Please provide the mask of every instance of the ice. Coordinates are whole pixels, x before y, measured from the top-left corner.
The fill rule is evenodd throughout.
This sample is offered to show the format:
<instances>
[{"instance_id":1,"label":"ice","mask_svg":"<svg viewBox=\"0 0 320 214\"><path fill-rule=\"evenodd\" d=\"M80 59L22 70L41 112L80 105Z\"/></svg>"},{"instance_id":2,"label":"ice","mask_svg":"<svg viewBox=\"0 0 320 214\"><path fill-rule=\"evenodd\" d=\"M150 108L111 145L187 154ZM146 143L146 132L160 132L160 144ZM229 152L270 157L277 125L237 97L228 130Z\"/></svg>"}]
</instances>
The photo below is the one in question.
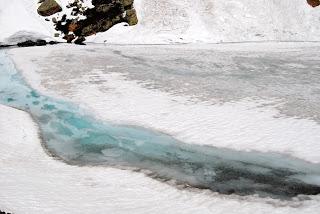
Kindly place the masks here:
<instances>
[{"instance_id":1,"label":"ice","mask_svg":"<svg viewBox=\"0 0 320 214\"><path fill-rule=\"evenodd\" d=\"M320 183L307 184L297 177L312 174L320 174L320 169L319 165L289 158L282 155L253 152L243 152L198 145L185 144L167 135L150 130L137 127L114 125L100 121L82 111L77 107L69 103L65 103L42 95L27 86L11 64L2 53L3 64L1 76L1 103L29 112L39 124L46 149L68 163L81 165L85 164L94 165L100 165L135 168L151 171L154 178L162 180L173 180L179 185L183 184L228 194L234 193L239 195L258 194L263 197L268 196L278 198L290 198L302 194L318 194L320 190ZM35 106L33 102L39 102ZM44 116L48 120L43 120Z\"/></svg>"},{"instance_id":2,"label":"ice","mask_svg":"<svg viewBox=\"0 0 320 214\"><path fill-rule=\"evenodd\" d=\"M116 123L137 125L167 133L186 143L208 145L236 150L282 153L319 164L320 138L320 128L318 124L318 100L316 91L318 87L317 64L312 62L316 59L317 45L304 43L249 44L188 46L107 46L109 47L95 45L86 47L52 47L48 49L33 48L33 54L25 55L30 49L22 49L10 51L27 81L34 88L50 96L67 99L80 105L104 120ZM296 69L293 76L283 65L276 71L282 74L270 81L261 74L260 67L254 64L253 69L245 75L255 77L242 81L241 74L247 72L238 68L232 59L235 54L237 58L245 54L244 63L256 63L251 58L264 57L274 59L273 64L290 62L292 59L301 58L303 64L308 65L310 69ZM308 81L314 82L311 87L305 87L306 76L305 72L314 73ZM179 59L182 69L177 71L175 58ZM220 67L210 67L215 61L219 62ZM187 63L194 59L194 64L184 65L183 60ZM288 80L295 84L287 84ZM228 85L228 80L233 83ZM183 72L188 73L184 77Z\"/></svg>"},{"instance_id":3,"label":"ice","mask_svg":"<svg viewBox=\"0 0 320 214\"><path fill-rule=\"evenodd\" d=\"M280 177L291 177L290 181L303 181L310 184L318 183L317 178L307 182L308 177L317 176L318 165L274 153L264 153L268 151L279 152L318 163L317 147L318 127L315 119L285 117L280 115L276 105L266 100L228 101L202 103L201 96L189 101L189 92L175 90L162 84L154 85L152 78L157 75L146 75L146 81L139 80L135 75L131 76L129 72L115 71L108 73L108 69L121 68L132 60L148 67L147 60L143 61L139 55L129 55L124 51L127 47L112 47L111 53L121 53L115 64L107 55L108 51L95 46L94 51L89 47L64 48L62 55L59 46L47 49L29 48L10 51L25 80L37 90L27 89L27 96L23 97L23 102L28 102L30 108L41 114L37 122L48 128L45 132L58 133L60 143L75 136L81 136L77 154L72 144L61 144L61 149L71 159L80 154L88 154L82 160L81 167L71 168L67 165L62 166L56 161L52 160L59 176L63 175L62 171L75 178L86 172L88 168L84 167L83 163L100 164L102 159L111 163L113 159L122 164L112 166L128 168L169 183L168 191L163 188L151 198L160 197L157 208L171 212L190 204L191 207L184 212L202 213L216 211L241 213L256 209L256 204L261 212L276 211L280 213L316 212L316 197L309 201L299 202L307 198L300 196L291 202L270 201L266 202L252 202L256 196L239 199L232 196L221 199L215 196L207 198L205 191L182 190L183 185L175 186L169 178L175 178L178 185L185 182L199 187L199 177L201 183L210 182L212 178L220 176L215 170L207 170L205 165L190 176L186 176L193 167L177 168L146 159L140 166L137 156L127 155L137 153L162 158L161 148L167 148L170 144L157 148L145 143L157 138L147 136L169 136L152 130L160 130L173 135L178 141L178 147L192 151L197 150L201 156L181 152L172 146L172 154L163 154L164 162L179 159L203 160L204 158L221 157L229 174L225 172L226 180L238 174L237 170L243 168L238 162L251 163L249 176L279 173ZM103 209L99 204L105 204L104 209L122 212L129 206L122 204L131 201L147 210L153 209L137 198L147 197L151 189L158 188L154 183L144 192L139 197L126 194L124 189L117 186L120 175L112 173L108 176L101 176L101 190L90 190L81 183L74 190L71 184L75 181L64 178L57 185L57 176L41 174L44 168L50 171L54 171L51 167L34 162L31 168L26 167L31 161L23 161L22 166L28 171L22 170L21 176L29 178L35 173L41 175L36 185L29 180L23 181L13 179L10 185L19 185L21 190L2 187L7 207L27 208L35 213L43 211L42 203L52 210L58 211L79 209L79 205L89 213L96 213L87 209L95 204L95 211ZM110 125L103 122L96 123L95 116L104 121L119 121L123 124L133 124L151 128L143 129L132 126L116 125L111 133L127 137L117 146L104 146L101 139L106 139L105 132L79 132L78 128L90 129L92 127L83 121L94 121L96 130L103 130ZM280 44L278 48L268 46L264 50L269 54L282 53L290 54L298 50L306 56L307 44L293 46ZM245 49L253 54L257 50L242 45L238 46L210 47L216 51L238 51L239 55ZM230 182L227 186L240 185L242 189L251 188L253 184L250 180L243 178L235 182ZM114 199L119 203L101 203L105 198L103 191L112 192L112 196L122 195L123 199ZM214 149L214 145L242 150L258 150L261 152L235 152L229 149ZM157 57L156 50L170 54L170 47L157 46L153 51ZM176 197L175 202L168 211L165 207L169 204L164 198ZM25 188L32 188L40 197L34 200ZM110 172L111 168L89 167L92 173L106 170ZM173 48L182 48L185 52L198 53L196 49L185 46ZM62 98L80 104L82 108L59 101ZM12 92L8 105L14 105L16 99ZM219 135L222 143L206 138ZM133 47L136 53L141 48L146 56L146 47ZM105 60L105 64L101 62L94 65L93 61L98 60L97 56ZM54 194L39 193L38 188L47 190ZM48 202L45 198L53 198L57 207ZM183 195L188 195L187 203L181 202ZM73 60L84 55L83 63ZM301 169L303 174L287 175ZM37 207L29 207L31 201L36 201ZM138 213L142 210L130 207L133 213ZM214 128L214 124L222 125L221 130ZM231 192L220 185L220 191ZM259 164L276 167L271 169L263 167ZM19 174L20 170L13 170L10 174ZM58 112L57 119L52 119L54 112ZM12 152L11 158L15 160L18 156ZM20 75L14 75L14 80L19 80ZM191 71L189 79L196 78ZM208 143L209 147L195 145ZM25 204L21 204L20 196L24 198ZM256 192L262 196L268 196L263 192ZM144 183L139 188L148 188ZM63 202L58 199L59 193L62 197ZM111 186L103 185L109 183L114 180ZM53 63L53 60L60 60L60 63ZM137 192L136 186L129 185ZM231 139L234 145L227 144ZM190 89L196 88L190 83ZM9 67L14 72L12 63ZM230 211L230 206L237 208ZM255 141L257 135L261 140ZM183 141L193 145L182 144ZM110 143L114 140L111 134ZM124 174L131 172L125 169ZM268 138L260 138L263 134ZM137 181L133 177L132 184ZM140 171L138 168L149 169ZM87 198L88 193L93 199ZM276 208L267 203L275 204ZM169 76L170 81L176 81ZM3 75L0 80L6 80ZM136 139L131 142L126 139ZM224 135L223 130L229 131ZM121 62L122 57L127 60ZM140 132L131 132L138 129ZM6 161L3 166L7 168ZM7 87L15 87L11 84ZM214 98L220 97L214 94Z\"/></svg>"},{"instance_id":4,"label":"ice","mask_svg":"<svg viewBox=\"0 0 320 214\"><path fill-rule=\"evenodd\" d=\"M49 214L58 213L98 213L108 212L121 214L130 212L135 214L146 213L163 213L174 214L178 212L186 214L196 213L207 214L215 212L221 213L244 214L253 211L257 213L275 212L281 214L290 213L294 214L305 213L316 214L319 208L319 198L313 195L312 200L296 201L282 201L252 197L225 196L211 193L201 190L179 189L147 177L142 174L113 168L99 167L71 166L56 160L46 154L43 149L38 134L38 128L27 113L11 108L0 105L0 153L0 181L0 205L2 210L14 213L28 213L41 214L45 212Z\"/></svg>"}]
</instances>

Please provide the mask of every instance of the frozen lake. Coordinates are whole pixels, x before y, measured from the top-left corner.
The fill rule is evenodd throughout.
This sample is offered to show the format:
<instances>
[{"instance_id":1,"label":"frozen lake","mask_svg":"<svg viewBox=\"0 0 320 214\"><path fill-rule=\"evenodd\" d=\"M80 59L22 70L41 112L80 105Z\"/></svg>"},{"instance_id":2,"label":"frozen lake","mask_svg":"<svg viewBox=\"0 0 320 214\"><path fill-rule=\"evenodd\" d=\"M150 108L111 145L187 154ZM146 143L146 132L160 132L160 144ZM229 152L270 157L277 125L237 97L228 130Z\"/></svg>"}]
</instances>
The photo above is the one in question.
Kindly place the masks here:
<instances>
[{"instance_id":1,"label":"frozen lake","mask_svg":"<svg viewBox=\"0 0 320 214\"><path fill-rule=\"evenodd\" d=\"M45 146L53 154L72 164L104 165L122 167L143 171L154 178L164 181L173 181L178 185L188 185L228 194L234 193L242 195L253 194L278 198L288 198L301 194L318 194L320 190L319 184L320 166L273 153L243 152L181 143L177 140L164 134L135 127L107 124L94 118L75 106L41 95L26 85L3 55L4 67L9 73L2 73L1 83L3 91L1 91L2 103L30 112L40 126ZM52 83L66 79L70 80L73 74L78 78L87 74L84 69L93 70L88 67L94 64L99 69L107 66L106 72L111 73L115 72L126 73L126 78L140 82L149 89L160 89L175 94L193 95L197 101L205 100L214 104L240 100L245 98L256 99L272 98L278 102L282 101L281 112L302 117L312 112L312 119L317 121L316 106L318 93L314 93L319 89L316 60L310 56L317 49L309 48L306 55L300 56L294 51L287 54L283 52L262 52L248 51L231 53L227 51L193 48L155 47L134 47L121 46L111 48L104 57L95 56L99 49L84 48L82 51L88 52L90 63L83 66L74 63L86 63L86 60L78 61L79 55L67 55L56 53L55 57L48 58L45 62L52 66L67 62L71 69L62 76L55 72L48 86ZM94 86L105 87L97 74L95 79L88 82ZM109 66L102 62L103 58L117 63L117 66ZM299 113L304 105L309 107L303 114ZM60 92L67 93L67 88L59 87ZM42 72L52 72L46 68Z\"/></svg>"},{"instance_id":2,"label":"frozen lake","mask_svg":"<svg viewBox=\"0 0 320 214\"><path fill-rule=\"evenodd\" d=\"M259 213L271 212L286 213L318 213L319 195L304 197L296 194L317 194L319 182L320 144L320 128L316 106L318 93L317 70L317 51L320 47L315 43L276 43L272 44L253 44L152 46L89 45L84 47L61 45L43 48L39 47L9 50L6 57L2 52L1 70L1 103L18 108L30 113L39 126L45 151L65 162L58 161L45 154L37 138L35 126L26 119L22 112L0 106L1 111L0 150L2 154L0 176L4 183L0 186L3 191L0 195L1 206L17 213L25 210L35 213L42 213L44 209L54 212L71 213L80 208L85 212L96 213L107 210L125 214L128 209L134 213L166 211L171 214L183 209L185 213L210 213L214 211L234 213L246 213L259 207Z\"/></svg>"}]
</instances>

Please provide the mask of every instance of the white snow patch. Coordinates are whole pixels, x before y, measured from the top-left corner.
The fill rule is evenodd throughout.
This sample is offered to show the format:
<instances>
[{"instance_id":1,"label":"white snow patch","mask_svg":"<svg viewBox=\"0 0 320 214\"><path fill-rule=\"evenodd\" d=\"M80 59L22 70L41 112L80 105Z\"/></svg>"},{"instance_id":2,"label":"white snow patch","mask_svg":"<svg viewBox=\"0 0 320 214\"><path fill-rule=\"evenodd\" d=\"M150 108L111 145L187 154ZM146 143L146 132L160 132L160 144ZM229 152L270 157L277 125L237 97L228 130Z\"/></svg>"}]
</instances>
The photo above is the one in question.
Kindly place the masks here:
<instances>
[{"instance_id":1,"label":"white snow patch","mask_svg":"<svg viewBox=\"0 0 320 214\"><path fill-rule=\"evenodd\" d=\"M18 31L9 37L5 39L5 44L16 44L20 42L24 42L25 41L30 40L34 41L40 39L45 39L50 38L47 36L42 34L36 33L38 32L24 31Z\"/></svg>"},{"instance_id":2,"label":"white snow patch","mask_svg":"<svg viewBox=\"0 0 320 214\"><path fill-rule=\"evenodd\" d=\"M282 41L286 40L293 41L319 41L320 35L320 27L318 23L320 17L319 8L311 8L305 0L271 0L267 1L263 0L234 0L230 1L212 0L135 0L134 4L138 14L139 24L135 26L124 26L124 24L118 24L106 32L89 37L88 41L100 43L106 42L111 43L139 44L174 43L204 43L255 41ZM52 37L55 32L52 22L46 22L45 19L37 14L38 0L1 0L0 11L0 25L1 31L0 42L4 42L4 40L19 31L28 31ZM70 9L65 8L69 0L58 0L64 11L55 15L61 16L65 13L70 17ZM90 7L90 1L86 0L85 5Z\"/></svg>"},{"instance_id":3,"label":"white snow patch","mask_svg":"<svg viewBox=\"0 0 320 214\"><path fill-rule=\"evenodd\" d=\"M0 42L6 42L7 39L13 35L19 32L32 32L36 35L44 35L47 37L52 36L53 28L47 24L43 18L37 14L37 6L36 4L37 0L1 0L0 11L0 27L1 31L0 38ZM21 37L21 41L25 41L25 39Z\"/></svg>"},{"instance_id":4,"label":"white snow patch","mask_svg":"<svg viewBox=\"0 0 320 214\"><path fill-rule=\"evenodd\" d=\"M230 1L212 0L163 0L159 1L155 0L135 0L134 4L138 14L139 22L137 26L126 27L121 24L119 24L108 31L91 37L89 41L97 42L101 43L105 41L109 43L144 44L182 43L207 42L211 43L226 42L254 41L287 40L291 41L302 40L300 41L308 40L319 41L320 32L320 28L317 23L320 17L319 8L312 8L303 0L271 0L267 1L263 0L234 0Z\"/></svg>"}]
</instances>

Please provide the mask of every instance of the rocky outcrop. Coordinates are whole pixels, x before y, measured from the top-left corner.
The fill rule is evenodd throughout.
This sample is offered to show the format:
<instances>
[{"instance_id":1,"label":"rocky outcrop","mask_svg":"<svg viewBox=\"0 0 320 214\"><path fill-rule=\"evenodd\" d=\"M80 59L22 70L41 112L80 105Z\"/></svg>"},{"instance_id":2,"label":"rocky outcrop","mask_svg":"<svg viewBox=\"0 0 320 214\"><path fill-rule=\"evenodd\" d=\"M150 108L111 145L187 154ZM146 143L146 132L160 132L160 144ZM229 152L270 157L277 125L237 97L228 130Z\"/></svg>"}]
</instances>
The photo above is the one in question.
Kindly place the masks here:
<instances>
[{"instance_id":1,"label":"rocky outcrop","mask_svg":"<svg viewBox=\"0 0 320 214\"><path fill-rule=\"evenodd\" d=\"M307 0L307 2L310 6L315 7L320 6L320 0Z\"/></svg>"},{"instance_id":2,"label":"rocky outcrop","mask_svg":"<svg viewBox=\"0 0 320 214\"><path fill-rule=\"evenodd\" d=\"M63 38L67 40L67 42L71 42L74 40L79 44L83 43L86 37L97 33L106 31L116 24L123 22L127 23L131 26L136 25L138 22L136 11L133 6L134 0L92 0L93 8L84 8L82 0L75 0L66 7L73 10L71 15L77 17L75 18L67 19L66 15L62 16L61 20L54 19L55 27L57 31L61 31L64 36ZM77 16L81 15L85 17L85 19L79 19Z\"/></svg>"},{"instance_id":3,"label":"rocky outcrop","mask_svg":"<svg viewBox=\"0 0 320 214\"><path fill-rule=\"evenodd\" d=\"M38 3L41 3L37 11L39 15L44 16L50 16L58 12L61 12L62 10L61 6L54 0L42 0Z\"/></svg>"}]
</instances>

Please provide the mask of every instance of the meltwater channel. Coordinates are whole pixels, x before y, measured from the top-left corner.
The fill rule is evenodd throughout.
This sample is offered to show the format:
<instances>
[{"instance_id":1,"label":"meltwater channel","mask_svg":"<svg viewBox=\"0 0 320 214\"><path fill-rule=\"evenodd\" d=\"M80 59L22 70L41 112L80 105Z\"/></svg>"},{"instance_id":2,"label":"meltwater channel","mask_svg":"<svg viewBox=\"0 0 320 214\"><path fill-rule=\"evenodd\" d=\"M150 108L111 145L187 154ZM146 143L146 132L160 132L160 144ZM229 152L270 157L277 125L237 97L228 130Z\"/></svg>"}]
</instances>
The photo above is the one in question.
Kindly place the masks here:
<instances>
[{"instance_id":1,"label":"meltwater channel","mask_svg":"<svg viewBox=\"0 0 320 214\"><path fill-rule=\"evenodd\" d=\"M307 162L282 155L273 153L242 152L206 146L192 145L183 143L165 134L143 128L121 125L116 125L95 119L92 115L86 113L74 104L66 102L42 95L28 86L20 73L16 69L4 50L0 50L0 103L9 106L28 112L38 124L43 138L43 143L49 152L70 164L85 165L101 165L140 170L150 176L163 181L173 181L177 184L199 188L208 189L224 194L231 194L246 195L257 194L261 197L269 197L283 199L290 199L300 194L309 195L320 194L320 165Z\"/></svg>"}]
</instances>

